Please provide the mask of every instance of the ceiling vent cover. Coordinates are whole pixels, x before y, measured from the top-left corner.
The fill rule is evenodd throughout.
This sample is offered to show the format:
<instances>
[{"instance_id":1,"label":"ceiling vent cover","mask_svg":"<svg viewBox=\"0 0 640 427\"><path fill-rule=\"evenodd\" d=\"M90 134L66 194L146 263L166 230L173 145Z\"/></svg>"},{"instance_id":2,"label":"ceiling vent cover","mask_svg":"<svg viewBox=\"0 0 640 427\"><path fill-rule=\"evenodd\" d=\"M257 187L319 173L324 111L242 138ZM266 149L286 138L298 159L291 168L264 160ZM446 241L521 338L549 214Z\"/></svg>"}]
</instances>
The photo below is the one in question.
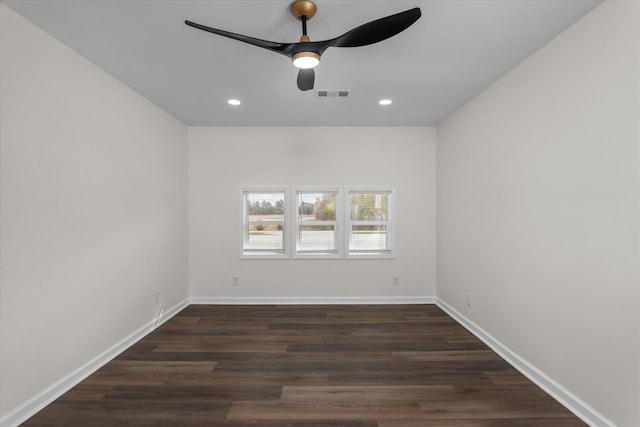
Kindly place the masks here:
<instances>
[{"instance_id":1,"label":"ceiling vent cover","mask_svg":"<svg viewBox=\"0 0 640 427\"><path fill-rule=\"evenodd\" d=\"M316 90L316 93L317 97L322 98L332 98L336 97L343 98L348 97L350 91L346 90Z\"/></svg>"}]
</instances>

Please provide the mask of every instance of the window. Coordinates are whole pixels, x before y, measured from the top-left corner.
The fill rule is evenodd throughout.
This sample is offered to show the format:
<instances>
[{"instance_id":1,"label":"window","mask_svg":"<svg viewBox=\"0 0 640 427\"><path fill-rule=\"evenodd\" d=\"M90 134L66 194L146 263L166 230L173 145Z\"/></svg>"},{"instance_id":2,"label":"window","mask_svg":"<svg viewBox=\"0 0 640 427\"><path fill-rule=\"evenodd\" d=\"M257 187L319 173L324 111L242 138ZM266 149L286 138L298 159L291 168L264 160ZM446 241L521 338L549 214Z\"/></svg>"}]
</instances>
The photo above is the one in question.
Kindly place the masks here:
<instances>
[{"instance_id":1,"label":"window","mask_svg":"<svg viewBox=\"0 0 640 427\"><path fill-rule=\"evenodd\" d=\"M393 193L391 189L384 190L348 190L349 217L348 236L348 255L355 257L363 256L370 257L388 257L393 255L393 245L391 221L393 202L392 197Z\"/></svg>"},{"instance_id":2,"label":"window","mask_svg":"<svg viewBox=\"0 0 640 427\"><path fill-rule=\"evenodd\" d=\"M348 258L392 258L394 254L393 222L394 212L394 190L389 188L346 189L343 196L342 188L304 189L293 189L280 188L276 189L242 189L242 207L241 258L288 258L292 256L296 258L341 258L345 253Z\"/></svg>"},{"instance_id":3,"label":"window","mask_svg":"<svg viewBox=\"0 0 640 427\"><path fill-rule=\"evenodd\" d=\"M247 257L253 256L278 258L286 256L288 252L286 225L286 190L244 190L242 199L243 203L243 234L242 256Z\"/></svg>"},{"instance_id":4,"label":"window","mask_svg":"<svg viewBox=\"0 0 640 427\"><path fill-rule=\"evenodd\" d=\"M296 244L296 256L301 257L307 256L316 257L338 257L340 253L340 245L338 215L341 206L340 191L336 190L296 190L296 222L295 226Z\"/></svg>"}]
</instances>

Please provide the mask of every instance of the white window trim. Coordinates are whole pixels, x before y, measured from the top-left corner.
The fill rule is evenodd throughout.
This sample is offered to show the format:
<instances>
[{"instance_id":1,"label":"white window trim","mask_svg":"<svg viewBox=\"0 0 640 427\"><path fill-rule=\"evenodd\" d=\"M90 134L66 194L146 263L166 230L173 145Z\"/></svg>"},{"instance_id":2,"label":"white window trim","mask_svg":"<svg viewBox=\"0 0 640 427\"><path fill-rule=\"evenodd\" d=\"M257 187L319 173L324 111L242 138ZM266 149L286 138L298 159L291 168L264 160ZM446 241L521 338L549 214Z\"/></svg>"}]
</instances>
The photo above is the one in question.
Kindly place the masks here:
<instances>
[{"instance_id":1,"label":"white window trim","mask_svg":"<svg viewBox=\"0 0 640 427\"><path fill-rule=\"evenodd\" d=\"M290 216L289 212L290 198L290 192L288 187L247 187L241 188L240 195L240 201L241 223L239 241L239 251L241 259L290 259L291 246L289 237L291 234ZM248 217L246 209L245 197L246 193L284 193L284 198L283 243L284 251L254 250L245 250L245 241L248 224L247 221Z\"/></svg>"},{"instance_id":2,"label":"white window trim","mask_svg":"<svg viewBox=\"0 0 640 427\"><path fill-rule=\"evenodd\" d=\"M344 222L340 219L344 212L343 204L344 200L342 187L292 187L292 197L291 209L293 221L293 231L291 234L291 246L293 255L292 259L343 259L344 237ZM313 225L334 225L336 229L335 237L336 251L298 251L297 246L297 237L300 225L298 213L298 193L336 193L336 221L318 221L313 223Z\"/></svg>"},{"instance_id":3,"label":"white window trim","mask_svg":"<svg viewBox=\"0 0 640 427\"><path fill-rule=\"evenodd\" d=\"M370 187L346 187L344 193L344 212L343 216L344 222L344 247L345 259L396 259L395 245L396 235L396 226L395 222L396 214L396 188L387 186L372 186ZM350 193L383 193L385 192L389 194L388 198L389 217L389 221L359 221L358 223L362 225L374 225L383 224L387 226L386 234L388 250L382 251L351 251L349 248L349 243L351 236Z\"/></svg>"},{"instance_id":4,"label":"white window trim","mask_svg":"<svg viewBox=\"0 0 640 427\"><path fill-rule=\"evenodd\" d=\"M283 259L391 259L396 259L396 204L397 192L394 186L346 186L344 187L244 187L240 189L240 210L241 214L239 232L239 259L260 259L264 260ZM298 207L297 197L299 193L321 193L324 192L337 192L335 225L336 229L336 252L297 252L297 233L299 228ZM284 193L283 243L284 251L252 250L244 251L248 215L246 211L245 195L247 193ZM358 221L362 225L374 225L383 224L387 226L386 238L389 249L384 251L349 251L349 244L351 236L350 193L384 193L388 193L389 221ZM333 225L334 221L317 221L313 225Z\"/></svg>"}]
</instances>

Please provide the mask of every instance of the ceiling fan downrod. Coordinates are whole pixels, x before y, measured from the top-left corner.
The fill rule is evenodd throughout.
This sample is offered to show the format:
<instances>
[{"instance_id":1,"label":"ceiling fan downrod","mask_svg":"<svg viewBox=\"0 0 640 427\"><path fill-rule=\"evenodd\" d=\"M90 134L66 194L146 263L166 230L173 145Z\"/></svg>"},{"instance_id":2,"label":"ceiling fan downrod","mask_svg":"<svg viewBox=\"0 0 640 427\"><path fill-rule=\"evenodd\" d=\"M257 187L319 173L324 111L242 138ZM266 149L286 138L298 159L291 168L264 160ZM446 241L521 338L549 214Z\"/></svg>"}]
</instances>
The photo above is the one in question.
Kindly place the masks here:
<instances>
[{"instance_id":1,"label":"ceiling fan downrod","mask_svg":"<svg viewBox=\"0 0 640 427\"><path fill-rule=\"evenodd\" d=\"M307 33L307 21L311 19L315 14L317 10L316 4L309 0L297 0L290 4L291 14L297 19L301 21L302 25L302 35L300 38L300 43L310 42L311 40ZM301 51L294 54L292 57L293 64L297 67L303 69L311 69L318 65L320 61L320 56L318 53L311 51Z\"/></svg>"}]
</instances>

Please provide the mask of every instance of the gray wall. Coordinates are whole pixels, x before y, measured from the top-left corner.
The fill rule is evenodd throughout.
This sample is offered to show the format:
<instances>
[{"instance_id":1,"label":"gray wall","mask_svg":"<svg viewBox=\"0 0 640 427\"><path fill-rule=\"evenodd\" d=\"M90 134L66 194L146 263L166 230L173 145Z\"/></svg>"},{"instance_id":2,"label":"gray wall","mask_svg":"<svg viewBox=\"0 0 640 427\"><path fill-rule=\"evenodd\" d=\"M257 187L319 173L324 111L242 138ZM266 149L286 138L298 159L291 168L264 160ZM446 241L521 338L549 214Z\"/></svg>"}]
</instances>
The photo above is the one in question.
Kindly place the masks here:
<instances>
[{"instance_id":1,"label":"gray wall","mask_svg":"<svg viewBox=\"0 0 640 427\"><path fill-rule=\"evenodd\" d=\"M80 367L153 319L159 306L171 307L187 298L187 127L0 4L0 105L1 117L0 144L0 317L2 345L0 351L0 411L3 415ZM160 291L161 302L155 305L154 292Z\"/></svg>"},{"instance_id":2,"label":"gray wall","mask_svg":"<svg viewBox=\"0 0 640 427\"><path fill-rule=\"evenodd\" d=\"M620 426L640 426L640 335L639 170L639 108L640 2L607 1L438 126L437 224L438 228L438 296L512 350ZM467 306L467 294L472 293L472 306Z\"/></svg>"},{"instance_id":3,"label":"gray wall","mask_svg":"<svg viewBox=\"0 0 640 427\"><path fill-rule=\"evenodd\" d=\"M333 128L189 128L190 293L195 297L414 297L435 296L435 128L372 128L343 127ZM397 222L396 257L392 260L239 260L241 187L298 187L377 186L385 187L395 186ZM232 287L231 276L240 276L241 286ZM393 275L399 276L401 286L392 286Z\"/></svg>"}]
</instances>

